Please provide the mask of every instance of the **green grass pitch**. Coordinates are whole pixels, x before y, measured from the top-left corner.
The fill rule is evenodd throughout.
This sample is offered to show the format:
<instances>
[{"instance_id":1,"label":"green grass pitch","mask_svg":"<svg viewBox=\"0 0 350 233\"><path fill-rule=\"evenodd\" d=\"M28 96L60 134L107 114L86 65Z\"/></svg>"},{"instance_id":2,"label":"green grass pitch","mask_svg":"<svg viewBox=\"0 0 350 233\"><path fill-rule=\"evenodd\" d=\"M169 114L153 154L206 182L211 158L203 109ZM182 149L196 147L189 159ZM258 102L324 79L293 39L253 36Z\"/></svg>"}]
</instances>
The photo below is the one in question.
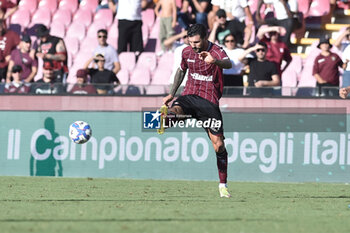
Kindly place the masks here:
<instances>
[{"instance_id":1,"label":"green grass pitch","mask_svg":"<svg viewBox=\"0 0 350 233\"><path fill-rule=\"evenodd\" d=\"M239 232L243 233L256 232L281 233L285 232L326 233L350 232L350 186L345 184L321 184L309 183L303 184L236 182L229 182L229 187L233 197L229 199L219 198L217 182L197 181L167 181L112 179L15 177L0 177L0 207L0 229L1 233L14 232L24 233L29 232L95 232L146 232L173 233L211 232L220 233Z\"/></svg>"}]
</instances>

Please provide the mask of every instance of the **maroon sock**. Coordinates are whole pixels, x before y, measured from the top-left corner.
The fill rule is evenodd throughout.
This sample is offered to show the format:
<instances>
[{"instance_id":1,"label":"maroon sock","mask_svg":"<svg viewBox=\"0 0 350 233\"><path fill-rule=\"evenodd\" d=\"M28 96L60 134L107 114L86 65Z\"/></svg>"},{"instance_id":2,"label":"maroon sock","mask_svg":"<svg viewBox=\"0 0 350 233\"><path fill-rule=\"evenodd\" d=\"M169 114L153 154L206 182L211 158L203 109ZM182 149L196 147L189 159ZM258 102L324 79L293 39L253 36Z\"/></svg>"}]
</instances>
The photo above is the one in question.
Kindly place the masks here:
<instances>
[{"instance_id":1,"label":"maroon sock","mask_svg":"<svg viewBox=\"0 0 350 233\"><path fill-rule=\"evenodd\" d=\"M220 183L227 183L227 165L228 161L227 157L228 155L226 149L224 151L216 153L217 161L218 172L219 174Z\"/></svg>"}]
</instances>

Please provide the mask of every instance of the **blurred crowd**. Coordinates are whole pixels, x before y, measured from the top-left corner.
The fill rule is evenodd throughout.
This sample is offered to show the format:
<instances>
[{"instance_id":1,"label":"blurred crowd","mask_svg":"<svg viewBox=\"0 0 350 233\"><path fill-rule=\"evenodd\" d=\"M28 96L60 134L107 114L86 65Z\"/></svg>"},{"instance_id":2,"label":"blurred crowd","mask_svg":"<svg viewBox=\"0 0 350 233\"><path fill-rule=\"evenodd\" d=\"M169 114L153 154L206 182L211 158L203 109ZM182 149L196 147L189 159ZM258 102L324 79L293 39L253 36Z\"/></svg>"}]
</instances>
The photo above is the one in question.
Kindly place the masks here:
<instances>
[{"instance_id":1,"label":"blurred crowd","mask_svg":"<svg viewBox=\"0 0 350 233\"><path fill-rule=\"evenodd\" d=\"M167 53L174 53L174 67L181 61L181 52L188 44L186 30L190 25L195 23L205 25L208 30L208 39L212 42L221 45L228 55L232 63L232 68L224 71L224 85L234 87L250 86L260 90L251 91L244 94L253 95L273 95L273 87L278 87L283 85L281 77L293 59L290 50L292 33L302 29L305 23L296 0L153 0L100 0L96 10L105 9L110 9L118 20L118 36L117 48L107 43L108 31L102 28L96 32L97 45L90 57L86 57L85 64L76 71L76 83L67 85L67 78L69 71L68 62L68 53L64 39L50 34L50 29L43 24L35 25L35 39L25 33L20 35L8 28L11 16L18 8L19 1L0 0L0 78L3 88L0 92L10 93L57 94L62 93L85 94L113 94L120 83L118 76L121 66L119 55L124 52L130 51L135 53L137 59L144 50L144 43L142 37L142 19L141 12L146 9L153 9L155 17L159 19L159 39L161 46L156 56L160 57ZM350 57L350 49L348 45L350 37L350 27L342 30L332 46L329 38L320 38L318 46L320 53L315 59L312 74L316 81L319 90L318 94L331 96L338 94L330 91L326 93L321 88L328 87L350 86L350 68L348 64ZM234 89L228 94L243 95L242 89ZM34 80L40 65L42 70L42 77ZM335 5L335 0L330 0L331 15ZM331 51L332 47L338 48L339 54ZM342 74L343 80L339 82Z\"/></svg>"}]
</instances>

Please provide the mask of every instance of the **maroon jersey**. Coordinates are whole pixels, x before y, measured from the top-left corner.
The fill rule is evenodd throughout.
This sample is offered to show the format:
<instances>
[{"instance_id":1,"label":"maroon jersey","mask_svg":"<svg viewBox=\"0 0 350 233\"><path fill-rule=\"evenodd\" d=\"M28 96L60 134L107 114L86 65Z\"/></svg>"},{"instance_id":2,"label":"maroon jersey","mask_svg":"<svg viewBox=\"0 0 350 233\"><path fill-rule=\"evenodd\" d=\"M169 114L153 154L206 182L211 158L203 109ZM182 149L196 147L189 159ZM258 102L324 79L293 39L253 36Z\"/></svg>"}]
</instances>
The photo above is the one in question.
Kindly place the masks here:
<instances>
[{"instance_id":1,"label":"maroon jersey","mask_svg":"<svg viewBox=\"0 0 350 233\"><path fill-rule=\"evenodd\" d=\"M5 13L8 8L12 8L16 6L17 4L14 3L8 0L0 0L0 9Z\"/></svg>"},{"instance_id":2,"label":"maroon jersey","mask_svg":"<svg viewBox=\"0 0 350 233\"><path fill-rule=\"evenodd\" d=\"M339 72L338 67L341 67L343 63L340 57L336 54L331 52L329 56L324 56L320 54L315 58L314 62L312 75L319 74L323 80L325 80L327 84L339 85Z\"/></svg>"},{"instance_id":3,"label":"maroon jersey","mask_svg":"<svg viewBox=\"0 0 350 233\"><path fill-rule=\"evenodd\" d=\"M287 62L292 61L292 59L290 51L288 47L284 42L278 41L277 43L273 43L265 37L261 41L265 42L268 48L267 51L266 56L266 60L270 61L276 64L280 77L282 73L281 69L282 61L284 60Z\"/></svg>"},{"instance_id":4,"label":"maroon jersey","mask_svg":"<svg viewBox=\"0 0 350 233\"><path fill-rule=\"evenodd\" d=\"M12 82L10 83L6 83L5 86L4 93L19 93L23 94L25 93L29 93L30 89L30 84L26 83L16 83Z\"/></svg>"},{"instance_id":5,"label":"maroon jersey","mask_svg":"<svg viewBox=\"0 0 350 233\"><path fill-rule=\"evenodd\" d=\"M95 94L97 93L95 87L93 85L87 84L82 85L76 84L69 92L69 93L76 94Z\"/></svg>"},{"instance_id":6,"label":"maroon jersey","mask_svg":"<svg viewBox=\"0 0 350 233\"><path fill-rule=\"evenodd\" d=\"M212 64L208 64L199 58L199 54L193 51L193 49L189 46L183 50L182 55L182 61L180 66L181 70L186 71L188 68L188 78L182 95L196 95L201 97L217 105L219 104L219 99L221 98L223 90L223 69L216 65ZM227 55L223 49L217 45L210 42L207 51L215 58L219 60L229 59Z\"/></svg>"},{"instance_id":7,"label":"maroon jersey","mask_svg":"<svg viewBox=\"0 0 350 233\"><path fill-rule=\"evenodd\" d=\"M12 50L16 48L20 41L20 37L19 36L16 32L8 30L4 35L0 36L0 68L4 68L4 67L8 66L8 62L5 60L6 56L10 55Z\"/></svg>"}]
</instances>

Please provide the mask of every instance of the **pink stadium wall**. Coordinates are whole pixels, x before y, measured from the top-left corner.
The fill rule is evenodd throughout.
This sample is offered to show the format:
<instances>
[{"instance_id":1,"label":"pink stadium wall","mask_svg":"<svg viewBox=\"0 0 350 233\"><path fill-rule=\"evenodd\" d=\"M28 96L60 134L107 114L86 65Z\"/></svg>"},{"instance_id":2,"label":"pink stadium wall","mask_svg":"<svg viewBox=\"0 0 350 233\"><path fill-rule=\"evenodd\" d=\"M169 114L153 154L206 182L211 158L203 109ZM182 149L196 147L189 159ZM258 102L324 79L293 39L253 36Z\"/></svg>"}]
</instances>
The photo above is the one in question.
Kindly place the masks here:
<instances>
[{"instance_id":1,"label":"pink stadium wall","mask_svg":"<svg viewBox=\"0 0 350 233\"><path fill-rule=\"evenodd\" d=\"M0 110L5 111L13 111L17 110L32 111L115 111L141 111L143 107L155 108L160 107L162 101L162 97L135 97L85 96L28 96L4 95L0 97ZM286 108L325 108L329 107L336 108L346 107L347 113L350 114L350 100L332 99L303 99L281 98L222 98L220 104L222 106L229 108L279 108L277 107Z\"/></svg>"}]
</instances>

